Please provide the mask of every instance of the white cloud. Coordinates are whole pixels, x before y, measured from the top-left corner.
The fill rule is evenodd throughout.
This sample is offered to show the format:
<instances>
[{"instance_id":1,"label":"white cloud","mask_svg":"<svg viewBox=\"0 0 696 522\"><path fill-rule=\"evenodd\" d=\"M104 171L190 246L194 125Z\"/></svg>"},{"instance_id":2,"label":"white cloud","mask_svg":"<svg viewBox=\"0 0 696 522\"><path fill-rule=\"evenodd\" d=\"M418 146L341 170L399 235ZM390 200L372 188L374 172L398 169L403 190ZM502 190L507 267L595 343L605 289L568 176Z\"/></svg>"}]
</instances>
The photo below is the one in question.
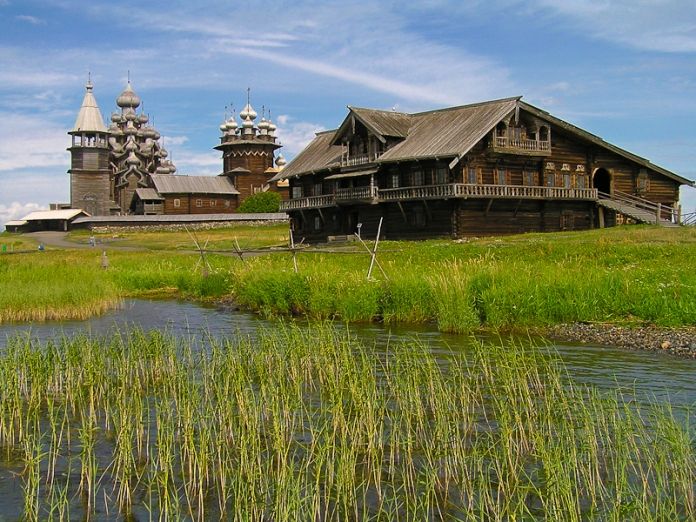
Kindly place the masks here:
<instances>
[{"instance_id":1,"label":"white cloud","mask_svg":"<svg viewBox=\"0 0 696 522\"><path fill-rule=\"evenodd\" d=\"M292 156L298 153L315 138L316 133L326 130L324 126L307 122L300 122L290 123L291 117L288 115L278 115L277 120L279 126L276 132L279 141L283 146L282 152L287 156Z\"/></svg>"},{"instance_id":2,"label":"white cloud","mask_svg":"<svg viewBox=\"0 0 696 522\"><path fill-rule=\"evenodd\" d=\"M33 16L25 15L19 15L14 18L17 19L17 20L27 22L34 25L46 25L46 21L42 19Z\"/></svg>"},{"instance_id":3,"label":"white cloud","mask_svg":"<svg viewBox=\"0 0 696 522\"><path fill-rule=\"evenodd\" d=\"M172 153L170 149L170 157L177 168L177 174L182 175L216 175L221 173L222 169L222 164L221 153L217 151L203 153L199 153L186 150L179 151L175 149Z\"/></svg>"},{"instance_id":4,"label":"white cloud","mask_svg":"<svg viewBox=\"0 0 696 522\"><path fill-rule=\"evenodd\" d=\"M0 119L3 123L0 127L0 172L29 167L61 166L67 169L70 160L69 153L65 150L69 143L69 138L66 134L66 129L60 127L48 119L42 119L38 116L17 114L0 112Z\"/></svg>"},{"instance_id":5,"label":"white cloud","mask_svg":"<svg viewBox=\"0 0 696 522\"><path fill-rule=\"evenodd\" d=\"M162 143L167 147L172 145L177 146L181 145L190 139L186 136L174 136L176 137L162 135Z\"/></svg>"},{"instance_id":6,"label":"white cloud","mask_svg":"<svg viewBox=\"0 0 696 522\"><path fill-rule=\"evenodd\" d=\"M605 40L611 41L639 49L672 53L696 53L696 2L680 0L577 0L571 1L537 0L537 5L555 12L563 18L562 23L575 24L579 30Z\"/></svg>"},{"instance_id":7,"label":"white cloud","mask_svg":"<svg viewBox=\"0 0 696 522\"><path fill-rule=\"evenodd\" d=\"M21 204L17 202L13 202L8 206L0 203L0 226L4 226L9 221L22 218L32 212L45 209L47 208L35 203L31 203Z\"/></svg>"}]
</instances>

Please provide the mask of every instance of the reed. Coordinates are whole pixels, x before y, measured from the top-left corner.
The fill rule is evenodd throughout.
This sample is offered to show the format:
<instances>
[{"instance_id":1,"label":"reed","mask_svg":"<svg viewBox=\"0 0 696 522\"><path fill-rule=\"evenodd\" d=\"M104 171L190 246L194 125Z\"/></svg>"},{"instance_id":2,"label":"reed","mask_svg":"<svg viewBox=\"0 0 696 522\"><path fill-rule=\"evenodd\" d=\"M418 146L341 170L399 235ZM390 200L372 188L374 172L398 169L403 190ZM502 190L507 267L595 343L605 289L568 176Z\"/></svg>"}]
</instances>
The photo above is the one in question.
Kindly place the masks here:
<instances>
[{"instance_id":1,"label":"reed","mask_svg":"<svg viewBox=\"0 0 696 522\"><path fill-rule=\"evenodd\" d=\"M98 339L82 335L43 345L19 336L0 352L0 428L3 466L23 477L25 519L90 519L107 512L125 517L148 515L154 519L202 520L224 518L239 520L481 520L690 520L696 513L693 411L618 392L602 393L571 381L556 355L528 343L472 341L469 351L435 355L428 346L416 341L369 347L323 323L303 327L280 323L250 339L242 335L225 338L175 338L165 332L122 331Z\"/></svg>"}]
</instances>

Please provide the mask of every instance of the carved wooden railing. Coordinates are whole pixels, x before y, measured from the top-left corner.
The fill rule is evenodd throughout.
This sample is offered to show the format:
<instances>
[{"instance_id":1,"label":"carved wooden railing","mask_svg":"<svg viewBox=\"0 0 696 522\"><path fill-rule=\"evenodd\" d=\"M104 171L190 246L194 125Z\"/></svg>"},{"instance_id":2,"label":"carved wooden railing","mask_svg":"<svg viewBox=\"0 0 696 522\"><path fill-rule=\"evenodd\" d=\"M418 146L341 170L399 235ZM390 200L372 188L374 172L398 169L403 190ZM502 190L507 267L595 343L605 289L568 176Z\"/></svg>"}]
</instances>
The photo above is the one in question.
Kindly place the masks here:
<instances>
[{"instance_id":1,"label":"carved wooden railing","mask_svg":"<svg viewBox=\"0 0 696 522\"><path fill-rule=\"evenodd\" d=\"M335 198L337 202L344 200L371 200L377 198L379 191L377 187L365 186L366 187L343 188L336 189Z\"/></svg>"},{"instance_id":2,"label":"carved wooden railing","mask_svg":"<svg viewBox=\"0 0 696 522\"><path fill-rule=\"evenodd\" d=\"M504 148L519 149L527 151L541 151L546 152L550 151L550 141L542 141L510 138L506 137L495 137L494 146L496 148Z\"/></svg>"},{"instance_id":3,"label":"carved wooden railing","mask_svg":"<svg viewBox=\"0 0 696 522\"><path fill-rule=\"evenodd\" d=\"M382 151L368 154L363 154L351 156L345 155L342 159L342 166L357 166L369 164L374 162L381 157L383 153Z\"/></svg>"},{"instance_id":4,"label":"carved wooden railing","mask_svg":"<svg viewBox=\"0 0 696 522\"><path fill-rule=\"evenodd\" d=\"M398 188L394 189L383 189L379 191L379 201L393 201L411 199L431 199L451 197L477 197L539 199L574 199L597 200L597 190L588 188L538 187L529 186L503 185L454 184L438 185Z\"/></svg>"},{"instance_id":5,"label":"carved wooden railing","mask_svg":"<svg viewBox=\"0 0 696 522\"><path fill-rule=\"evenodd\" d=\"M327 207L335 205L334 194L330 194L328 195L315 196L292 199L280 202L279 210L282 211L303 209Z\"/></svg>"}]
</instances>

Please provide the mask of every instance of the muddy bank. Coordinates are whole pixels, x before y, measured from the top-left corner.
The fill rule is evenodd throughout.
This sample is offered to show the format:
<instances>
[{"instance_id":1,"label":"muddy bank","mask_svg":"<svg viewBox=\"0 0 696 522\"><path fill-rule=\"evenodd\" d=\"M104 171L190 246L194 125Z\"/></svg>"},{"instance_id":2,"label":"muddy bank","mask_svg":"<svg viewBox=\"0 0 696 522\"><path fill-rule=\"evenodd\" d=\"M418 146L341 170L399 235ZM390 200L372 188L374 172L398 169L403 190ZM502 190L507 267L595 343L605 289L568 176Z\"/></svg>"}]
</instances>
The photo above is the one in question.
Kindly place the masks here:
<instances>
[{"instance_id":1,"label":"muddy bank","mask_svg":"<svg viewBox=\"0 0 696 522\"><path fill-rule=\"evenodd\" d=\"M539 333L549 338L575 342L609 345L631 350L642 350L663 352L683 357L696 358L696 327L670 328L663 328L651 326L637 327L623 327L610 324L594 323L576 323L574 324L564 324L552 326L542 329Z\"/></svg>"}]
</instances>

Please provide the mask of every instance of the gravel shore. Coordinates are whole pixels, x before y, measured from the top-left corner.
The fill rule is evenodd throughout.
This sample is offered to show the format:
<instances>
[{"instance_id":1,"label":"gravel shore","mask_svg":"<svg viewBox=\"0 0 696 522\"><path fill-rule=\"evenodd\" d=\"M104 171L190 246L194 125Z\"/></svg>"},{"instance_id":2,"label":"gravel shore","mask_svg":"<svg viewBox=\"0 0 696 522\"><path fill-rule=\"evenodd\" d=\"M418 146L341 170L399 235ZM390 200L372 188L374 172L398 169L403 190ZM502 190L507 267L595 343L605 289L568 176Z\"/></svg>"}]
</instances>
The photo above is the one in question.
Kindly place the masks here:
<instances>
[{"instance_id":1,"label":"gravel shore","mask_svg":"<svg viewBox=\"0 0 696 522\"><path fill-rule=\"evenodd\" d=\"M540 333L546 337L576 342L615 346L625 349L663 352L682 357L696 358L696 327L672 328L662 328L650 326L640 327L623 327L609 324L593 323L577 323L573 324L564 324L553 326L543 329Z\"/></svg>"}]
</instances>

